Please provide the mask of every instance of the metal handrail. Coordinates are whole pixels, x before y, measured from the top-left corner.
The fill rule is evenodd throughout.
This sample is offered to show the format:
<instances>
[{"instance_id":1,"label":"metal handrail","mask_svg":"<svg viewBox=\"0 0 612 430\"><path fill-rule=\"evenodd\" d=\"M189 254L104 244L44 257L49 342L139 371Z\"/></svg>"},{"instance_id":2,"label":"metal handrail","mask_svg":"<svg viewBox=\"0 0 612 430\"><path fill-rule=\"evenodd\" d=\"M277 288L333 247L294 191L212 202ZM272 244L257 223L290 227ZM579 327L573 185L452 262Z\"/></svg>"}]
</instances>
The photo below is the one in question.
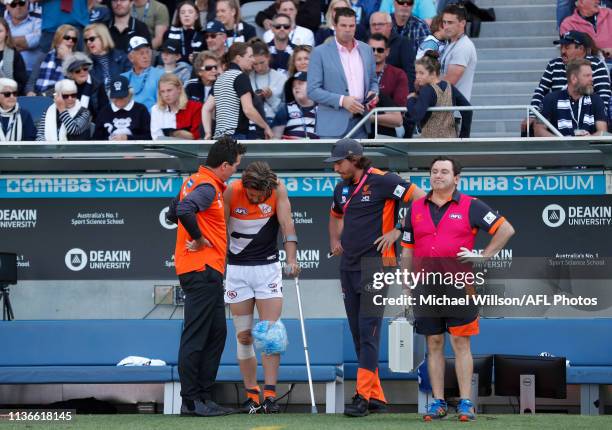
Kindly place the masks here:
<instances>
[{"instance_id":1,"label":"metal handrail","mask_svg":"<svg viewBox=\"0 0 612 430\"><path fill-rule=\"evenodd\" d=\"M527 115L526 119L527 133L529 137L530 119L530 113L534 115L538 120L548 127L555 136L564 137L533 105L495 105L493 106L454 106L432 107L428 108L427 112L446 111L469 111L492 110L526 110ZM389 112L407 112L407 107L378 107L371 110L366 114L362 118L349 132L345 137L352 137L374 114L374 121L375 133L374 138L378 138L378 113Z\"/></svg>"}]
</instances>

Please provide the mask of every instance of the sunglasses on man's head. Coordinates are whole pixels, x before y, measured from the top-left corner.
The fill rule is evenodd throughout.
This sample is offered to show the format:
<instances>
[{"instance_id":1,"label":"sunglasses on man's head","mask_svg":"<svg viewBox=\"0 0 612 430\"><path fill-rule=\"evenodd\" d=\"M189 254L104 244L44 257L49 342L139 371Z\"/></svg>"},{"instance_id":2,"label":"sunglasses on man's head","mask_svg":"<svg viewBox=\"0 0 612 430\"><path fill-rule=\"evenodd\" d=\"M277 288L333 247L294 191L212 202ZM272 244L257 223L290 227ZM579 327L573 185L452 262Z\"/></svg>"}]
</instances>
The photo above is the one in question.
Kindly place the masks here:
<instances>
[{"instance_id":1,"label":"sunglasses on man's head","mask_svg":"<svg viewBox=\"0 0 612 430\"><path fill-rule=\"evenodd\" d=\"M63 38L63 40L69 41L70 39L73 43L77 43L78 39L79 38L67 35L64 35Z\"/></svg>"},{"instance_id":2,"label":"sunglasses on man's head","mask_svg":"<svg viewBox=\"0 0 612 430\"><path fill-rule=\"evenodd\" d=\"M206 65L202 67L201 66L201 70L206 71L217 70L218 68L218 66L216 65Z\"/></svg>"},{"instance_id":3,"label":"sunglasses on man's head","mask_svg":"<svg viewBox=\"0 0 612 430\"><path fill-rule=\"evenodd\" d=\"M372 47L373 52L375 52L381 54L385 52L385 48L381 47Z\"/></svg>"},{"instance_id":4,"label":"sunglasses on man's head","mask_svg":"<svg viewBox=\"0 0 612 430\"><path fill-rule=\"evenodd\" d=\"M12 97L17 97L18 93L17 91L6 91L8 92L3 92L1 93L3 96L8 98L9 97L14 96Z\"/></svg>"},{"instance_id":5,"label":"sunglasses on man's head","mask_svg":"<svg viewBox=\"0 0 612 430\"><path fill-rule=\"evenodd\" d=\"M291 26L290 24L276 24L272 26L274 27L273 28L277 30L282 29L288 30L292 27Z\"/></svg>"},{"instance_id":6,"label":"sunglasses on man's head","mask_svg":"<svg viewBox=\"0 0 612 430\"><path fill-rule=\"evenodd\" d=\"M17 6L22 7L26 5L26 2L24 1L17 1L12 3L11 4L10 2L9 7L14 8L19 7Z\"/></svg>"},{"instance_id":7,"label":"sunglasses on man's head","mask_svg":"<svg viewBox=\"0 0 612 430\"><path fill-rule=\"evenodd\" d=\"M77 94L75 93L71 93L73 94L62 94L62 97L65 101L66 100L70 98L76 99L77 98Z\"/></svg>"}]
</instances>

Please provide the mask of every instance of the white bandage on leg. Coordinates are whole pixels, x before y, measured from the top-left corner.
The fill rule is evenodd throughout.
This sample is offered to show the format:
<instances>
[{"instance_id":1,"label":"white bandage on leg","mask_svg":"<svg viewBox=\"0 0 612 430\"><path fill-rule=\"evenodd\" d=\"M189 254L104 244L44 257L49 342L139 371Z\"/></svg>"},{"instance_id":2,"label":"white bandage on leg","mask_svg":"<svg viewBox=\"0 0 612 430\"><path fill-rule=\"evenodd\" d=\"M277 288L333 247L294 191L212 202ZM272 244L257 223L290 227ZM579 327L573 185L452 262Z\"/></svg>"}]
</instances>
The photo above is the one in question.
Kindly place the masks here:
<instances>
[{"instance_id":1,"label":"white bandage on leg","mask_svg":"<svg viewBox=\"0 0 612 430\"><path fill-rule=\"evenodd\" d=\"M254 318L252 313L248 315L233 315L232 319L236 331L237 339L237 358L240 360L248 359L255 356L255 352L252 341L251 332ZM251 344L242 344L238 338L238 334L247 330L251 339Z\"/></svg>"}]
</instances>

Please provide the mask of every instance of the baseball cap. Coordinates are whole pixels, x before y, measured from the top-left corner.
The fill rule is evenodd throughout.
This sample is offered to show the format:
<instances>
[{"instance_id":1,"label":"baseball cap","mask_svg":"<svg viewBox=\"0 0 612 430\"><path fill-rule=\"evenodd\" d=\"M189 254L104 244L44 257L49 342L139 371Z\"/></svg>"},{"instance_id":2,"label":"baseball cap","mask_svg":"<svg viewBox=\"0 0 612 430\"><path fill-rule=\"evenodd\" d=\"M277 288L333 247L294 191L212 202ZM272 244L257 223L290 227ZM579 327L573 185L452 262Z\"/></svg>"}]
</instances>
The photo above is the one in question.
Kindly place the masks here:
<instances>
[{"instance_id":1,"label":"baseball cap","mask_svg":"<svg viewBox=\"0 0 612 430\"><path fill-rule=\"evenodd\" d=\"M79 69L83 66L90 66L93 64L92 61L87 58L74 58L69 64L67 68L68 73L72 73Z\"/></svg>"},{"instance_id":2,"label":"baseball cap","mask_svg":"<svg viewBox=\"0 0 612 430\"><path fill-rule=\"evenodd\" d=\"M170 39L166 39L162 45L160 51L162 52L166 52L174 54L179 54L180 50L180 44L178 40Z\"/></svg>"},{"instance_id":3,"label":"baseball cap","mask_svg":"<svg viewBox=\"0 0 612 430\"><path fill-rule=\"evenodd\" d=\"M127 97L129 93L129 82L127 78L123 76L118 76L113 79L110 85L110 98L120 98Z\"/></svg>"},{"instance_id":4,"label":"baseball cap","mask_svg":"<svg viewBox=\"0 0 612 430\"><path fill-rule=\"evenodd\" d=\"M558 44L562 45L573 44L579 45L583 45L583 46L588 44L586 34L582 32L572 30L565 33L561 36L559 40L554 41L553 44L558 45Z\"/></svg>"},{"instance_id":5,"label":"baseball cap","mask_svg":"<svg viewBox=\"0 0 612 430\"><path fill-rule=\"evenodd\" d=\"M134 36L129 40L128 51L129 52L131 52L145 46L150 46L150 44L144 37L138 36Z\"/></svg>"},{"instance_id":6,"label":"baseball cap","mask_svg":"<svg viewBox=\"0 0 612 430\"><path fill-rule=\"evenodd\" d=\"M307 72L296 72L293 76L289 77L284 86L285 98L286 101L289 102L293 101L294 97L293 96L292 89L293 83L295 80L307 82Z\"/></svg>"},{"instance_id":7,"label":"baseball cap","mask_svg":"<svg viewBox=\"0 0 612 430\"><path fill-rule=\"evenodd\" d=\"M224 26L220 21L216 20L210 20L206 25L205 32L208 33L221 33L225 32L225 28Z\"/></svg>"},{"instance_id":8,"label":"baseball cap","mask_svg":"<svg viewBox=\"0 0 612 430\"><path fill-rule=\"evenodd\" d=\"M363 155L363 148L360 143L353 139L349 138L344 138L337 141L332 148L331 156L323 161L327 163L333 163L345 159L351 155Z\"/></svg>"}]
</instances>

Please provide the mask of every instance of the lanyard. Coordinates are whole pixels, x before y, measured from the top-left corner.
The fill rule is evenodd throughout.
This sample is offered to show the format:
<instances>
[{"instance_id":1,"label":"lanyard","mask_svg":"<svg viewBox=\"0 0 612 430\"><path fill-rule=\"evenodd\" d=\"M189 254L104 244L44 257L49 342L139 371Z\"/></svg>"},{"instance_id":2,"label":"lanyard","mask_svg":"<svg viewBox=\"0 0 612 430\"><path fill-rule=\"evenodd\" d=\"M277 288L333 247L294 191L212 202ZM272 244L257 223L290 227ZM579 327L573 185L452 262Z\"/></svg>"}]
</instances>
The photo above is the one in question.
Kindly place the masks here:
<instances>
[{"instance_id":1,"label":"lanyard","mask_svg":"<svg viewBox=\"0 0 612 430\"><path fill-rule=\"evenodd\" d=\"M343 206L343 213L346 213L347 208L350 202L355 195L360 191L369 175L371 172L372 168L369 168L362 178L358 185L346 202Z\"/></svg>"},{"instance_id":2,"label":"lanyard","mask_svg":"<svg viewBox=\"0 0 612 430\"><path fill-rule=\"evenodd\" d=\"M144 7L143 18L142 16L141 21L145 21L148 15L148 14L150 7L150 1L147 1L146 5ZM132 17L137 18L136 6L134 5L132 9Z\"/></svg>"},{"instance_id":3,"label":"lanyard","mask_svg":"<svg viewBox=\"0 0 612 430\"><path fill-rule=\"evenodd\" d=\"M583 99L585 98L581 95L578 105L577 120L574 114L573 109L571 106L571 95L570 97L570 112L572 119L572 121L576 124L576 128L578 129L580 128L580 124L579 124L581 116L581 112L583 104Z\"/></svg>"},{"instance_id":4,"label":"lanyard","mask_svg":"<svg viewBox=\"0 0 612 430\"><path fill-rule=\"evenodd\" d=\"M381 88L381 81L383 77L386 66L386 62L385 64L383 67L383 68L379 74L378 73L376 78L379 89L380 90Z\"/></svg>"}]
</instances>

